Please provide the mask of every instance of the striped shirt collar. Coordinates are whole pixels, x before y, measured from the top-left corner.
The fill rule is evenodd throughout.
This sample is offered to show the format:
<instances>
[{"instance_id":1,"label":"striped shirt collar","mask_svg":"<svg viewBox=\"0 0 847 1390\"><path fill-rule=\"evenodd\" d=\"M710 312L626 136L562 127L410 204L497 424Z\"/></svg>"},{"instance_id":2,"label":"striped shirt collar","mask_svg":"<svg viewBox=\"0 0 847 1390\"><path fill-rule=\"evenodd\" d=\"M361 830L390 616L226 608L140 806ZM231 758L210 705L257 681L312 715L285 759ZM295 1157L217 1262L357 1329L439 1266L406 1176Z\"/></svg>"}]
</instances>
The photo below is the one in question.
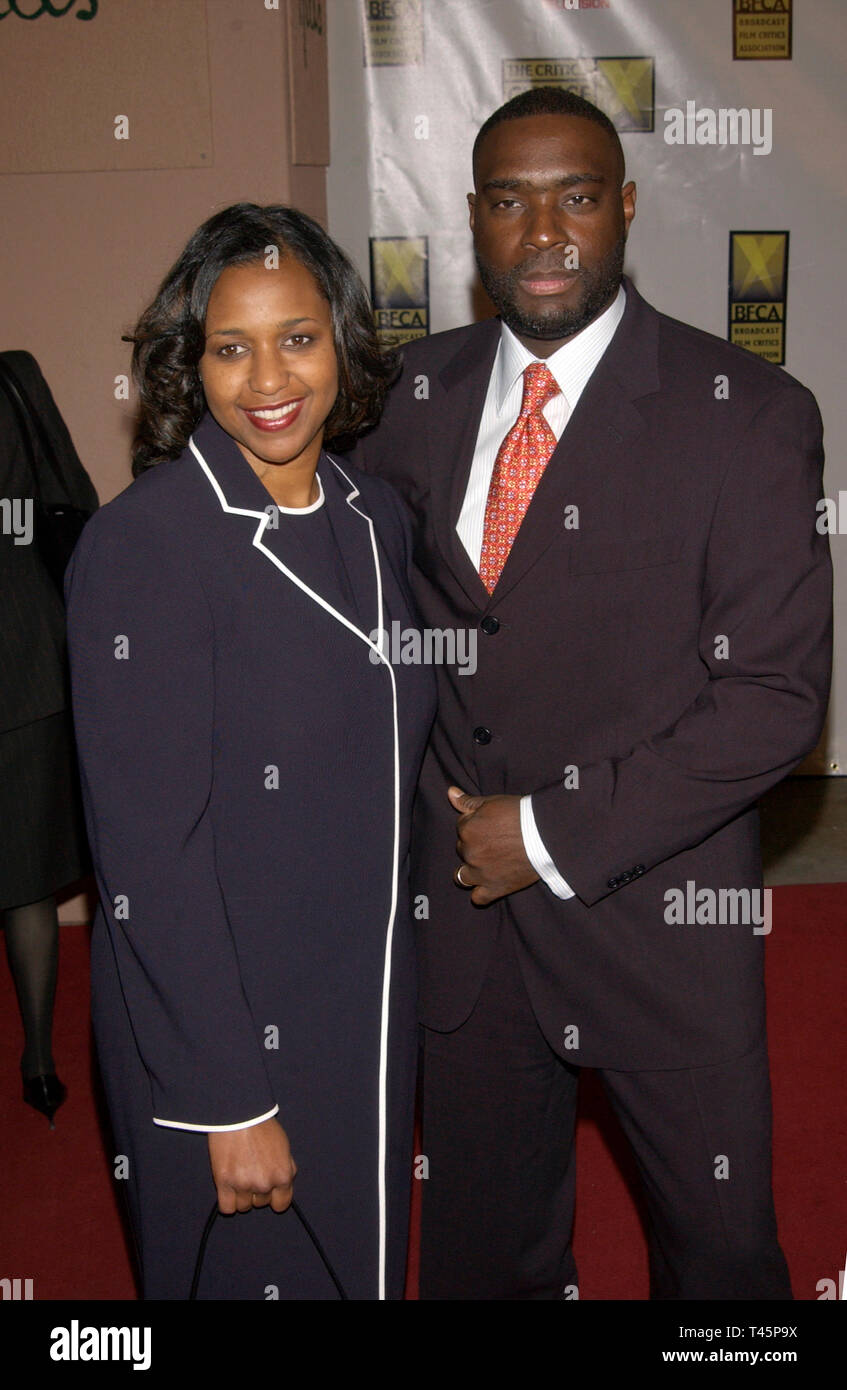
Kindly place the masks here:
<instances>
[{"instance_id":1,"label":"striped shirt collar","mask_svg":"<svg viewBox=\"0 0 847 1390\"><path fill-rule=\"evenodd\" d=\"M501 323L501 333L494 370L497 414L502 413L517 382L530 363L541 360L548 366L572 410L581 393L616 331L625 310L626 295L622 284L617 295L608 308L580 332L566 342L547 359L538 359L523 345L505 323Z\"/></svg>"}]
</instances>

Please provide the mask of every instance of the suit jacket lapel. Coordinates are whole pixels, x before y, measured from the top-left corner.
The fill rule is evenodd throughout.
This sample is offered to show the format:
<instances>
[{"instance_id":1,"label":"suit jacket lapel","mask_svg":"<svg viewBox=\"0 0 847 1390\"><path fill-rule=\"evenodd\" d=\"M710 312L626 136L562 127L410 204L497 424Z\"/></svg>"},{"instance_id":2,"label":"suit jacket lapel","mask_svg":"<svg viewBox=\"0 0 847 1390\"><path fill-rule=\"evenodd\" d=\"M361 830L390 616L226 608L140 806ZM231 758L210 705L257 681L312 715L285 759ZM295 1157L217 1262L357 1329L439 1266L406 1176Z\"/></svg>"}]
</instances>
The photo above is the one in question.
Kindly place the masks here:
<instances>
[{"instance_id":1,"label":"suit jacket lapel","mask_svg":"<svg viewBox=\"0 0 847 1390\"><path fill-rule=\"evenodd\" d=\"M632 401L659 388L657 361L658 345L658 318L626 279L627 304L621 323L583 391L539 483L492 596L493 603L514 587L565 528L566 506L576 504L584 521L585 499L603 496L631 464L633 445L644 428L644 419ZM578 545L579 529L567 532Z\"/></svg>"},{"instance_id":2,"label":"suit jacket lapel","mask_svg":"<svg viewBox=\"0 0 847 1390\"><path fill-rule=\"evenodd\" d=\"M500 332L499 318L478 327L490 330L486 340L473 336L440 375L448 393L447 443L441 458L443 468L451 470L450 483L443 491L449 502L444 506L433 489L433 512L444 554L472 602L481 609L495 604L522 578L565 527L565 508L592 487L600 487L603 478L626 466L632 443L645 424L632 400L658 389L658 317L625 277L626 309L615 335L583 391L539 483L493 594L489 596L455 531L468 480L480 418Z\"/></svg>"},{"instance_id":3,"label":"suit jacket lapel","mask_svg":"<svg viewBox=\"0 0 847 1390\"><path fill-rule=\"evenodd\" d=\"M491 319L477 325L459 352L440 370L439 381L445 393L444 409L439 419L438 434L431 442L431 500L433 523L445 560L474 606L482 609L488 602L488 594L456 531L471 468L482 411L500 336L500 320Z\"/></svg>"}]
</instances>

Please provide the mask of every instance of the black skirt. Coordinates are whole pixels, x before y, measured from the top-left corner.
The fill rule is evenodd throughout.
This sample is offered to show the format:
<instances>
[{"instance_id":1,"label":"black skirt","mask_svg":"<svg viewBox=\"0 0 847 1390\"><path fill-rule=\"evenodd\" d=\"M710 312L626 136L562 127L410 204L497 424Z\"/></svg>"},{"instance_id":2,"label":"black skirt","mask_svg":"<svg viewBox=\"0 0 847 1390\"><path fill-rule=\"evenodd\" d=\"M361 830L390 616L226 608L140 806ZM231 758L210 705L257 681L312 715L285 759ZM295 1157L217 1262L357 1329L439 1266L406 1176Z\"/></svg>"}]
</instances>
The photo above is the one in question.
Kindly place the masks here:
<instances>
[{"instance_id":1,"label":"black skirt","mask_svg":"<svg viewBox=\"0 0 847 1390\"><path fill-rule=\"evenodd\" d=\"M79 789L71 711L65 710L0 734L0 910L19 906L51 896L91 872Z\"/></svg>"}]
</instances>

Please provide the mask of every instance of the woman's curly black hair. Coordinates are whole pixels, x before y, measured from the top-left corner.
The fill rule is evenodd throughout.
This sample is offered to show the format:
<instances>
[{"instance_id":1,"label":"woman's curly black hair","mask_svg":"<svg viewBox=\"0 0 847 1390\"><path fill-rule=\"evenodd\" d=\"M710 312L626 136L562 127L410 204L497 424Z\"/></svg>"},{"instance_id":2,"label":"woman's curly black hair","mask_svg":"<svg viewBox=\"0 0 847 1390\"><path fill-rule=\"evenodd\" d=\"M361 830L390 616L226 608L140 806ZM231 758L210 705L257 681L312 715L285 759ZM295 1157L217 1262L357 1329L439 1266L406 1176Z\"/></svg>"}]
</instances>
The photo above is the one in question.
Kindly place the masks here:
<instances>
[{"instance_id":1,"label":"woman's curly black hair","mask_svg":"<svg viewBox=\"0 0 847 1390\"><path fill-rule=\"evenodd\" d=\"M205 319L211 291L225 267L262 262L275 247L281 259L288 254L310 271L330 306L340 389L325 426L325 442L348 443L378 422L387 390L398 370L397 355L380 347L366 290L349 259L318 224L302 212L285 206L239 203L216 213L197 229L134 328L123 340L133 342L132 371L140 398L133 450L132 475L180 455L207 407L197 367L205 350Z\"/></svg>"}]
</instances>

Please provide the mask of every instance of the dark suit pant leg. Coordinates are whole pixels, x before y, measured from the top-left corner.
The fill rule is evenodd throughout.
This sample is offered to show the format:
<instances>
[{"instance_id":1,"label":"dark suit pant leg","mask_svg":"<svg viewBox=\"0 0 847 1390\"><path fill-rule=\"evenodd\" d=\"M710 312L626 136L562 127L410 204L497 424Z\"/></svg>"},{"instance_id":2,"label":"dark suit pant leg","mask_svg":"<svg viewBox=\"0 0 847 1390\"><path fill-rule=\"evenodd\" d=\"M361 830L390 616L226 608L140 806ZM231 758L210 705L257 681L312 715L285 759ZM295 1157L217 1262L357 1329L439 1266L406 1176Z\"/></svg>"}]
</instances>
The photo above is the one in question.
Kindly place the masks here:
<instances>
[{"instance_id":1,"label":"dark suit pant leg","mask_svg":"<svg viewBox=\"0 0 847 1390\"><path fill-rule=\"evenodd\" d=\"M634 1152L646 1192L650 1229L651 1298L669 1300L790 1300L792 1296L787 1265L778 1241L771 1185L771 1095L765 1036L746 1056L720 1065L679 1070L636 1072L602 1070L603 1083Z\"/></svg>"},{"instance_id":2,"label":"dark suit pant leg","mask_svg":"<svg viewBox=\"0 0 847 1390\"><path fill-rule=\"evenodd\" d=\"M422 1139L430 1173L422 1188L421 1299L454 1300L562 1299L575 1296L577 1277L570 1242L575 1194L574 1128L578 1072L555 1057L536 1023L517 964L510 932L501 924L493 949L488 974L473 1013L459 1029L447 1034L424 1029Z\"/></svg>"}]
</instances>

